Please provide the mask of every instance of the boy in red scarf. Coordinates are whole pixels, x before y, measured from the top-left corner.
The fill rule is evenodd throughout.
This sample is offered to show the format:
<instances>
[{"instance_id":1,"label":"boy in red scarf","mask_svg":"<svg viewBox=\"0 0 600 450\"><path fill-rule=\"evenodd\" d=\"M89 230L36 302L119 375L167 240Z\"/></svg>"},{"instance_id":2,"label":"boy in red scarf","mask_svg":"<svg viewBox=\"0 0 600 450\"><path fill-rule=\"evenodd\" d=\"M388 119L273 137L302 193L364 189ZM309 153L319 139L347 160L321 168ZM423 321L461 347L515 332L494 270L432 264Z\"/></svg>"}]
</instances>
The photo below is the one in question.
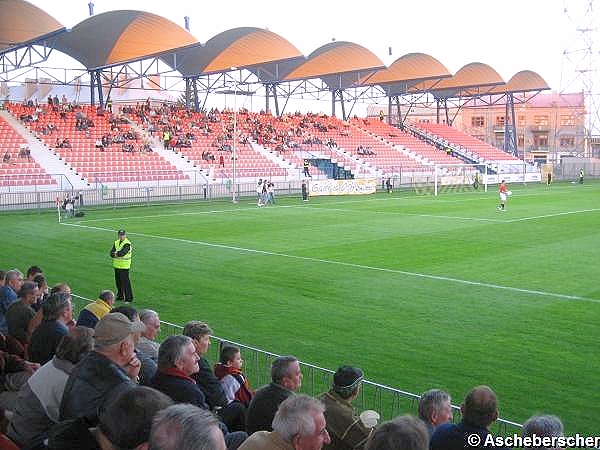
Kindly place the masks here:
<instances>
[{"instance_id":1,"label":"boy in red scarf","mask_svg":"<svg viewBox=\"0 0 600 450\"><path fill-rule=\"evenodd\" d=\"M239 348L231 345L224 345L220 354L220 363L215 365L214 370L216 376L222 384L229 403L234 401L238 401L247 407L254 395L254 391L251 389L247 379L241 370L243 362Z\"/></svg>"}]
</instances>

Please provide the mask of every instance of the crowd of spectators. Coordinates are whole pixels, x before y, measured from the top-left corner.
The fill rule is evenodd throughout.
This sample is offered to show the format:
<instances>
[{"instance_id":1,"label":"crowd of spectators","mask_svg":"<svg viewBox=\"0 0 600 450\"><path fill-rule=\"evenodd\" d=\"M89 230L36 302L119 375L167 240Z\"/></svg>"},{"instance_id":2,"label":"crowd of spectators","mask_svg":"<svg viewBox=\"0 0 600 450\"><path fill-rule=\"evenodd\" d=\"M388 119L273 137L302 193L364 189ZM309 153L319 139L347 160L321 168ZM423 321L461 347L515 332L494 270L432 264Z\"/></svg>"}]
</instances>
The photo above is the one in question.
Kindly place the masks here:
<instances>
[{"instance_id":1,"label":"crowd of spectators","mask_svg":"<svg viewBox=\"0 0 600 450\"><path fill-rule=\"evenodd\" d=\"M438 389L427 390L420 397L418 416L406 415L378 424L379 414L375 411L357 411L352 402L360 395L364 375L361 369L346 364L334 373L330 389L315 398L300 393L303 379L302 366L295 356L274 357L271 367L271 382L254 391L243 370L243 360L240 348L227 344L221 345L219 361L213 368L206 358L212 330L206 323L193 320L185 324L182 334L171 335L159 343L160 319L156 311L148 309L138 311L129 304L116 307L114 292L105 289L74 318L69 284L57 283L50 290L41 267L31 266L26 277L17 269L0 272L0 416L9 411L0 432L0 448L43 449L237 449L245 450L274 449L316 450L321 449L409 450L481 448L491 435L490 427L499 417L496 393L489 386L477 386L470 390L460 406L460 419L455 420L450 394ZM523 436L562 436L564 432L560 419L554 416L534 416L524 424ZM479 439L473 446L473 435Z\"/></svg>"}]
</instances>

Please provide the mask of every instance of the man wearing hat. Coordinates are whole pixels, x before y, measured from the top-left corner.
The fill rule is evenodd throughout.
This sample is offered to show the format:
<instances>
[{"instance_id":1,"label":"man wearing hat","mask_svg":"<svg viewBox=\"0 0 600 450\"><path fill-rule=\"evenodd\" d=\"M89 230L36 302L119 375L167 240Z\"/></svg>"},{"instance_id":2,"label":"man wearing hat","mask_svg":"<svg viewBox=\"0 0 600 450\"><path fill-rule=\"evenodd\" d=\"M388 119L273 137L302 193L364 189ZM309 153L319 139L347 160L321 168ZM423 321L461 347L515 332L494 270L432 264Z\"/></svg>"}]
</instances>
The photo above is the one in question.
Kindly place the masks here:
<instances>
[{"instance_id":1,"label":"man wearing hat","mask_svg":"<svg viewBox=\"0 0 600 450\"><path fill-rule=\"evenodd\" d=\"M323 447L337 450L363 448L372 429L364 425L352 406L352 402L358 395L362 381L364 377L362 370L349 366L342 366L334 373L332 388L327 392L318 397L326 406L325 414L327 429L331 438L331 443Z\"/></svg>"},{"instance_id":2,"label":"man wearing hat","mask_svg":"<svg viewBox=\"0 0 600 450\"><path fill-rule=\"evenodd\" d=\"M84 357L70 375L65 388L60 408L60 420L85 418L92 427L98 423L98 415L99 407L112 395L134 386L140 370L141 364L134 351L137 340L145 327L139 320L131 322L123 313L109 313L100 320L94 329L94 350Z\"/></svg>"},{"instance_id":3,"label":"man wearing hat","mask_svg":"<svg viewBox=\"0 0 600 450\"><path fill-rule=\"evenodd\" d=\"M110 252L112 263L115 273L115 281L117 289L117 293L116 300L129 302L133 301L133 296L129 276L129 270L131 266L132 250L132 245L126 235L126 231L122 229L118 230L118 238L114 243Z\"/></svg>"}]
</instances>

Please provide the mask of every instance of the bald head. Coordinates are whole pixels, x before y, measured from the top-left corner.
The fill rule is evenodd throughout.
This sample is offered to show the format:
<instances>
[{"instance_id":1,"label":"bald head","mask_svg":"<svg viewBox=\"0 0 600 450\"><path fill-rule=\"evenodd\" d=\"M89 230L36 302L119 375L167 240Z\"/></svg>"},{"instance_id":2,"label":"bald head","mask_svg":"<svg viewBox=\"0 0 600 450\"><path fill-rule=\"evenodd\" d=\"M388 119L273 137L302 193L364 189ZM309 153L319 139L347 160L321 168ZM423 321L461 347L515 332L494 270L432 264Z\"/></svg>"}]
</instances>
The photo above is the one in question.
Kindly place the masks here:
<instances>
[{"instance_id":1,"label":"bald head","mask_svg":"<svg viewBox=\"0 0 600 450\"><path fill-rule=\"evenodd\" d=\"M486 428L497 419L498 415L497 402L497 397L493 390L487 386L477 386L468 393L461 407L463 422L473 425Z\"/></svg>"}]
</instances>

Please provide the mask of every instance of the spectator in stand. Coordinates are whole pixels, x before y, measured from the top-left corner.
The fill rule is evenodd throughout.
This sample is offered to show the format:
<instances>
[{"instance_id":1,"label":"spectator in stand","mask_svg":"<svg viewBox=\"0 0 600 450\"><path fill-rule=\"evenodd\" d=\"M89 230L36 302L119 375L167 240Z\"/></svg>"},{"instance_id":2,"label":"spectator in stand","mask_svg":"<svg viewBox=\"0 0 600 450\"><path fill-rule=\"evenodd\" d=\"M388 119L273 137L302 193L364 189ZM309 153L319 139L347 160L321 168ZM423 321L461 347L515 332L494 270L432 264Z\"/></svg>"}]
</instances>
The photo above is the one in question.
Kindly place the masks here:
<instances>
[{"instance_id":1,"label":"spectator in stand","mask_svg":"<svg viewBox=\"0 0 600 450\"><path fill-rule=\"evenodd\" d=\"M93 330L83 327L79 327L72 330L62 338L57 348L54 358L35 372L20 389L15 410L8 429L8 436L22 447L30 449L41 448L44 440L48 437L48 432L52 425L59 421L59 408L64 389L69 375L75 366L93 347Z\"/></svg>"},{"instance_id":2,"label":"spectator in stand","mask_svg":"<svg viewBox=\"0 0 600 450\"><path fill-rule=\"evenodd\" d=\"M281 356L274 359L272 363L271 373L272 381L270 384L258 389L248 408L247 417L246 431L250 434L260 430L271 431L273 419L280 404L289 397L295 395L295 393L301 386L303 376L301 370L298 359L293 356Z\"/></svg>"},{"instance_id":3,"label":"spectator in stand","mask_svg":"<svg viewBox=\"0 0 600 450\"><path fill-rule=\"evenodd\" d=\"M240 446L240 450L286 449L305 450L318 450L329 444L331 440L326 427L325 406L322 402L306 395L295 395L288 398L280 404L272 422L272 431L259 431L253 434Z\"/></svg>"},{"instance_id":4,"label":"spectator in stand","mask_svg":"<svg viewBox=\"0 0 600 450\"><path fill-rule=\"evenodd\" d=\"M51 288L49 292L46 292L44 298L39 301L36 305L37 309L36 314L30 322L29 329L31 335L43 321L43 310L42 306L49 297L53 294L59 293L63 293L70 296L71 294L71 290L70 286L66 283L58 283ZM73 320L67 325L70 326L74 325Z\"/></svg>"},{"instance_id":5,"label":"spectator in stand","mask_svg":"<svg viewBox=\"0 0 600 450\"><path fill-rule=\"evenodd\" d=\"M33 278L33 282L37 284L39 293L38 299L37 299L35 305L31 305L36 312L40 310L42 305L49 296L49 287L46 279L43 275L39 274Z\"/></svg>"},{"instance_id":6,"label":"spectator in stand","mask_svg":"<svg viewBox=\"0 0 600 450\"><path fill-rule=\"evenodd\" d=\"M191 338L181 335L174 335L166 338L160 346L158 361L158 371L152 383L153 387L167 394L175 401L181 403L190 403L195 405L204 409L208 409L205 397L201 389L195 384L190 376L198 372L198 356Z\"/></svg>"},{"instance_id":7,"label":"spectator in stand","mask_svg":"<svg viewBox=\"0 0 600 450\"><path fill-rule=\"evenodd\" d=\"M453 416L451 401L451 397L447 392L437 389L431 389L422 394L419 403L419 417L425 424L428 430L430 439L436 427L442 424L452 422Z\"/></svg>"},{"instance_id":8,"label":"spectator in stand","mask_svg":"<svg viewBox=\"0 0 600 450\"><path fill-rule=\"evenodd\" d=\"M2 270L0 270L0 288L1 288L5 285L6 279L6 272Z\"/></svg>"},{"instance_id":9,"label":"spectator in stand","mask_svg":"<svg viewBox=\"0 0 600 450\"><path fill-rule=\"evenodd\" d=\"M48 442L48 450L110 450L129 449L144 450L148 449L148 442L153 418L160 411L172 405L172 401L167 396L152 388L135 386L130 388L119 390L108 398L100 408L98 426L91 429L84 419L75 419L62 422L52 428Z\"/></svg>"},{"instance_id":10,"label":"spectator in stand","mask_svg":"<svg viewBox=\"0 0 600 450\"><path fill-rule=\"evenodd\" d=\"M8 308L6 315L8 330L8 334L19 342L24 350L28 345L31 338L29 331L29 324L35 315L35 311L32 306L37 301L39 294L39 289L36 283L32 281L25 281L21 287L19 299Z\"/></svg>"},{"instance_id":11,"label":"spectator in stand","mask_svg":"<svg viewBox=\"0 0 600 450\"><path fill-rule=\"evenodd\" d=\"M405 415L383 423L376 428L369 438L364 448L366 450L429 450L429 436L426 427L421 420L413 416Z\"/></svg>"},{"instance_id":12,"label":"spectator in stand","mask_svg":"<svg viewBox=\"0 0 600 450\"><path fill-rule=\"evenodd\" d=\"M366 426L355 412L352 403L357 397L360 391L361 384L364 377L362 370L349 366L343 366L338 368L333 377L333 383L330 390L318 397L326 407L325 416L327 423L327 429L331 438L330 449L354 449L363 447L374 425Z\"/></svg>"},{"instance_id":13,"label":"spectator in stand","mask_svg":"<svg viewBox=\"0 0 600 450\"><path fill-rule=\"evenodd\" d=\"M114 398L101 410L96 437L102 449L118 450L123 449L147 449L153 420L159 412L171 406L173 402L168 396L154 389L147 387L136 386L119 394Z\"/></svg>"},{"instance_id":14,"label":"spectator in stand","mask_svg":"<svg viewBox=\"0 0 600 450\"><path fill-rule=\"evenodd\" d=\"M206 398L206 400L211 410L216 411L221 419L228 427L232 431L245 431L245 420L246 410L239 402L229 403L222 385L212 370L210 363L205 357L208 351L210 344L210 336L212 331L208 325L199 321L190 321L185 325L183 334L192 339L197 353L199 357L198 363L199 369L198 373L192 375L193 379L202 390Z\"/></svg>"},{"instance_id":15,"label":"spectator in stand","mask_svg":"<svg viewBox=\"0 0 600 450\"><path fill-rule=\"evenodd\" d=\"M43 273L42 269L38 266L33 265L28 268L26 275L26 279L30 281L33 281L36 276L39 275L43 275Z\"/></svg>"},{"instance_id":16,"label":"spectator in stand","mask_svg":"<svg viewBox=\"0 0 600 450\"><path fill-rule=\"evenodd\" d=\"M34 372L39 368L39 364L28 361L17 355L9 353L4 336L0 335L0 392L0 409L14 410L16 403L17 393L21 387Z\"/></svg>"},{"instance_id":17,"label":"spectator in stand","mask_svg":"<svg viewBox=\"0 0 600 450\"><path fill-rule=\"evenodd\" d=\"M159 343L155 340L160 331L160 319L158 314L155 310L145 309L140 311L140 319L146 327L145 331L142 334L136 346L136 352L145 354L155 361L158 361L158 355Z\"/></svg>"},{"instance_id":18,"label":"spectator in stand","mask_svg":"<svg viewBox=\"0 0 600 450\"><path fill-rule=\"evenodd\" d=\"M92 427L98 423L98 412L104 401L111 395L116 394L116 389L126 389L134 386L140 369L141 364L134 351L135 345L135 335L144 330L144 325L139 321L133 322L121 313L109 313L100 320L96 326L94 333L94 350L85 356L72 372L66 384L60 407L60 420L80 418L85 418Z\"/></svg>"},{"instance_id":19,"label":"spectator in stand","mask_svg":"<svg viewBox=\"0 0 600 450\"><path fill-rule=\"evenodd\" d=\"M23 283L23 274L17 269L6 271L5 284L0 289L0 333L4 334L8 334L8 327L6 319L6 313L11 304L17 301L18 295Z\"/></svg>"},{"instance_id":20,"label":"spectator in stand","mask_svg":"<svg viewBox=\"0 0 600 450\"><path fill-rule=\"evenodd\" d=\"M437 427L432 436L430 446L431 450L455 450L467 448L488 448L484 445L487 436L491 434L488 428L498 417L497 397L493 390L487 386L477 386L470 391L461 405L462 420L459 424L448 423L440 425ZM471 445L472 441L467 441L468 436L472 438L473 435L478 435L480 444L476 446Z\"/></svg>"},{"instance_id":21,"label":"spectator in stand","mask_svg":"<svg viewBox=\"0 0 600 450\"><path fill-rule=\"evenodd\" d=\"M136 347L135 353L141 363L140 371L138 377L138 383L142 385L150 385L157 371L157 363L145 353L139 352ZM125 305L114 308L111 312L119 312L125 315L130 320L133 322L141 322L140 317L136 309L128 305ZM135 346L137 346L141 337L141 333L135 333Z\"/></svg>"},{"instance_id":22,"label":"spectator in stand","mask_svg":"<svg viewBox=\"0 0 600 450\"><path fill-rule=\"evenodd\" d=\"M523 425L523 437L533 437L534 435L541 438L544 437L564 437L564 427L559 417L552 415L540 415L538 416L534 416L528 419ZM561 450L557 447L549 448L545 447L539 450Z\"/></svg>"},{"instance_id":23,"label":"spectator in stand","mask_svg":"<svg viewBox=\"0 0 600 450\"><path fill-rule=\"evenodd\" d=\"M227 448L217 418L209 412L190 404L178 404L169 407L157 413L153 421L149 441L149 448L155 450L223 450Z\"/></svg>"},{"instance_id":24,"label":"spectator in stand","mask_svg":"<svg viewBox=\"0 0 600 450\"><path fill-rule=\"evenodd\" d=\"M177 403L189 403L205 410L209 410L203 391L196 384L191 376L199 371L198 361L199 357L191 338L183 335L173 335L166 338L160 346L158 361L158 371L152 382L152 387L168 395ZM225 440L228 449L236 449L247 437L246 433L242 431L230 433L224 423L222 427L225 434Z\"/></svg>"},{"instance_id":25,"label":"spectator in stand","mask_svg":"<svg viewBox=\"0 0 600 450\"><path fill-rule=\"evenodd\" d=\"M223 386L229 403L237 401L247 408L254 394L245 375L242 371L243 361L239 347L228 345L224 345L221 350L220 355L220 362L215 365L214 370L215 374Z\"/></svg>"},{"instance_id":26,"label":"spectator in stand","mask_svg":"<svg viewBox=\"0 0 600 450\"><path fill-rule=\"evenodd\" d=\"M58 344L64 335L68 334L68 325L73 322L71 298L70 294L60 293L51 295L42 307L43 319L42 323L33 331L29 350L30 360L37 363L44 364L52 359Z\"/></svg>"},{"instance_id":27,"label":"spectator in stand","mask_svg":"<svg viewBox=\"0 0 600 450\"><path fill-rule=\"evenodd\" d=\"M90 303L83 308L80 313L77 320L77 326L83 326L91 328L95 328L95 327L99 320L111 311L115 302L115 295L113 291L109 290L103 290L99 295L99 297L94 302Z\"/></svg>"}]
</instances>

